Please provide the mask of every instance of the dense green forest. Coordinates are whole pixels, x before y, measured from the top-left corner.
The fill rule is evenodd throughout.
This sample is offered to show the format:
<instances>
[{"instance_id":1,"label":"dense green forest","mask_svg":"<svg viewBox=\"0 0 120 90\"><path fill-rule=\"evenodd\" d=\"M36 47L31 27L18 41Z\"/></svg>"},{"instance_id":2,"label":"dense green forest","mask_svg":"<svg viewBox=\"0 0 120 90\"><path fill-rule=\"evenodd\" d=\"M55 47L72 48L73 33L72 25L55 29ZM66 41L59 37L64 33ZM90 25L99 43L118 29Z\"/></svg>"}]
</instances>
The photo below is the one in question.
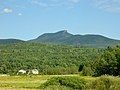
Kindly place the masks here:
<instances>
[{"instance_id":1,"label":"dense green forest","mask_svg":"<svg viewBox=\"0 0 120 90\"><path fill-rule=\"evenodd\" d=\"M116 75L120 75L120 46L113 47L109 47L106 49L91 48L85 47L76 46L58 45L45 44L35 43L28 43L24 42L26 43L20 43L5 45L0 45L0 73L3 74L17 74L18 70L22 69L26 70L33 69L38 69L40 74L48 74L52 75L65 74L71 74L80 73L83 75L90 75L99 76L105 74Z\"/></svg>"},{"instance_id":2,"label":"dense green forest","mask_svg":"<svg viewBox=\"0 0 120 90\"><path fill-rule=\"evenodd\" d=\"M105 49L104 49L102 53L97 56L96 57L96 58L97 59L93 58L94 60L90 62L90 63L83 67L82 71L83 75L90 75L99 76L107 74L108 75L112 75L116 76L120 75L120 46L112 47L109 46Z\"/></svg>"},{"instance_id":3,"label":"dense green forest","mask_svg":"<svg viewBox=\"0 0 120 90\"><path fill-rule=\"evenodd\" d=\"M16 43L18 44L4 45L0 45L0 73L5 73L3 74L10 73L17 73L18 70L23 69L33 69L35 68L39 70L40 74L65 74L78 73L80 64L81 65L84 65L93 60L94 60L95 56L101 52L101 50L92 48L89 48L76 46L56 45L50 45L34 43Z\"/></svg>"},{"instance_id":4,"label":"dense green forest","mask_svg":"<svg viewBox=\"0 0 120 90\"><path fill-rule=\"evenodd\" d=\"M95 61L99 63L96 63L95 67L96 65L96 68L95 73L99 76L105 74L114 75L115 76L120 75L120 46L118 46L111 48L112 47L108 47L100 57L99 56L97 60Z\"/></svg>"}]
</instances>

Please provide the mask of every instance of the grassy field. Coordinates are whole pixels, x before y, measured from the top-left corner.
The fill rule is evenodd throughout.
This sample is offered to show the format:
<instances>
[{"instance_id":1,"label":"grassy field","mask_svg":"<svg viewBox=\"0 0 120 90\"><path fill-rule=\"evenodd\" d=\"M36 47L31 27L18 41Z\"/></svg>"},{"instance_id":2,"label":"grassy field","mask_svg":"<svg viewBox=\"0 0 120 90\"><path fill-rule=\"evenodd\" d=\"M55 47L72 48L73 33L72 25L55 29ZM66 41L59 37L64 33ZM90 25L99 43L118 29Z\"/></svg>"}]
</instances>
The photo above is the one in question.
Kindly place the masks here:
<instances>
[{"instance_id":1,"label":"grassy field","mask_svg":"<svg viewBox=\"0 0 120 90\"><path fill-rule=\"evenodd\" d=\"M91 87L91 82L96 80L98 77L94 78L96 77L81 76L77 75L38 75L36 76L0 76L0 90L37 90L40 85L47 81L49 79L53 77L62 77L66 76L66 77L68 76L72 78L72 77L77 76L80 78L82 78L87 82L87 86L88 86L90 85ZM120 90L120 89L117 88L120 88L120 78L118 77L106 76L111 79L114 83L112 83L112 87L111 90ZM51 87L48 88L44 90L70 90L65 87L58 87L62 89L50 89ZM55 86L54 86L55 88L57 87ZM89 87L88 90L90 90Z\"/></svg>"},{"instance_id":2,"label":"grassy field","mask_svg":"<svg viewBox=\"0 0 120 90\"><path fill-rule=\"evenodd\" d=\"M0 76L0 87L4 88L2 87L7 88L25 88L34 89L40 86L40 84L45 82L47 79L51 77L52 76Z\"/></svg>"},{"instance_id":3,"label":"grassy field","mask_svg":"<svg viewBox=\"0 0 120 90\"><path fill-rule=\"evenodd\" d=\"M41 84L47 81L47 79L49 79L53 77L62 76L60 75L43 75L29 76L11 76L1 75L0 78L0 88L3 88L1 89L6 88L23 88L21 89L25 88L30 89L35 89L39 87L40 85ZM64 76L77 76L75 75L61 75Z\"/></svg>"}]
</instances>

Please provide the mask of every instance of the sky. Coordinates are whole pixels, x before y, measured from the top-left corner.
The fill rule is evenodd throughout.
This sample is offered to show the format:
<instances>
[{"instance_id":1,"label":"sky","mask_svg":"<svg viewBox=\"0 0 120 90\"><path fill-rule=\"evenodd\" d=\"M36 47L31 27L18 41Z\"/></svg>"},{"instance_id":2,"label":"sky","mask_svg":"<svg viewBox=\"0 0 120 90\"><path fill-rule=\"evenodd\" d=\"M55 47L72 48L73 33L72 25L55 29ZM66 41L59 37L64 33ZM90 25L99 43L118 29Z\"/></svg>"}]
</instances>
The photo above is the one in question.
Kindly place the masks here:
<instances>
[{"instance_id":1,"label":"sky","mask_svg":"<svg viewBox=\"0 0 120 90\"><path fill-rule=\"evenodd\" d=\"M89 34L97 34L107 36L107 37L120 40L120 0L0 0L0 39L15 38L17 39L28 40L36 38L42 34L45 33L52 33L66 29L71 33L74 34L82 34L80 35Z\"/></svg>"}]
</instances>

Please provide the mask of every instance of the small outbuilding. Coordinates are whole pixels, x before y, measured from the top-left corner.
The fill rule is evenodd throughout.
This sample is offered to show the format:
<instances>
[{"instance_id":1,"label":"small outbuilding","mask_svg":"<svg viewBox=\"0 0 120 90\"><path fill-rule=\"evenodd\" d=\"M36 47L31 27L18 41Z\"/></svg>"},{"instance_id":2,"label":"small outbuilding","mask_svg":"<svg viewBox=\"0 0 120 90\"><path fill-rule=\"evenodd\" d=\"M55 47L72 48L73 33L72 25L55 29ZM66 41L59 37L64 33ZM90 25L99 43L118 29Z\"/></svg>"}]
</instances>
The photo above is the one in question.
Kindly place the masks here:
<instances>
[{"instance_id":1,"label":"small outbuilding","mask_svg":"<svg viewBox=\"0 0 120 90\"><path fill-rule=\"evenodd\" d=\"M39 71L37 69L33 69L32 71L31 69L32 74L36 74L35 75L39 74Z\"/></svg>"},{"instance_id":2,"label":"small outbuilding","mask_svg":"<svg viewBox=\"0 0 120 90\"><path fill-rule=\"evenodd\" d=\"M26 74L26 70L21 69L21 70L18 71L17 75L20 74Z\"/></svg>"}]
</instances>

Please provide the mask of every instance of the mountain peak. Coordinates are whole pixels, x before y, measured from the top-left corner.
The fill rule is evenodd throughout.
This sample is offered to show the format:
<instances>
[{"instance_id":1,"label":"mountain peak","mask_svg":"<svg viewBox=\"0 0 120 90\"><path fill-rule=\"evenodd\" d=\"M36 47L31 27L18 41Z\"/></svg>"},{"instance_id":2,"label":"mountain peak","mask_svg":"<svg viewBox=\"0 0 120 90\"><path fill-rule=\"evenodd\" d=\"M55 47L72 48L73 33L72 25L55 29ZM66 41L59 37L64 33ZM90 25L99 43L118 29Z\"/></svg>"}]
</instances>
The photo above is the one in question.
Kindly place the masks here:
<instances>
[{"instance_id":1,"label":"mountain peak","mask_svg":"<svg viewBox=\"0 0 120 90\"><path fill-rule=\"evenodd\" d=\"M64 38L72 36L72 34L68 33L67 30L63 30L55 33L53 33L53 36L61 38Z\"/></svg>"},{"instance_id":2,"label":"mountain peak","mask_svg":"<svg viewBox=\"0 0 120 90\"><path fill-rule=\"evenodd\" d=\"M56 32L57 33L68 33L68 30L64 30Z\"/></svg>"}]
</instances>

